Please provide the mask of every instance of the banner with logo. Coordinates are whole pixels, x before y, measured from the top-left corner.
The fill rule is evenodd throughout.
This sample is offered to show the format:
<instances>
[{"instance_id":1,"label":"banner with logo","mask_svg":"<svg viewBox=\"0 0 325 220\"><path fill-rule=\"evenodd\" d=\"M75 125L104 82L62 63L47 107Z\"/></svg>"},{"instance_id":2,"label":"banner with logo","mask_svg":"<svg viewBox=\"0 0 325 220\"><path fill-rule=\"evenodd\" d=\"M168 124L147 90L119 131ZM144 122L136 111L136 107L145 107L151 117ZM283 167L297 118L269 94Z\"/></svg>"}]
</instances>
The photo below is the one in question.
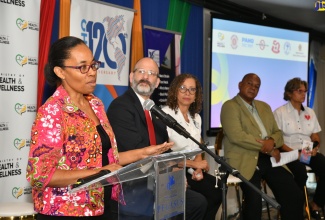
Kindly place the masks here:
<instances>
[{"instance_id":1,"label":"banner with logo","mask_svg":"<svg viewBox=\"0 0 325 220\"><path fill-rule=\"evenodd\" d=\"M156 105L165 105L167 100L168 92L170 84L176 75L180 74L181 65L180 64L180 48L181 34L171 31L152 27L144 26L144 52L145 56L154 59L159 67L160 84L154 92L151 97Z\"/></svg>"},{"instance_id":2,"label":"banner with logo","mask_svg":"<svg viewBox=\"0 0 325 220\"><path fill-rule=\"evenodd\" d=\"M127 86L128 84L128 80L130 60L130 49L131 31L134 14L133 10L115 6L107 3L102 3L90 1L86 1L72 0L71 4L70 25L70 35L82 38L92 51L95 59L101 61L101 67L97 72L97 84Z\"/></svg>"},{"instance_id":3,"label":"banner with logo","mask_svg":"<svg viewBox=\"0 0 325 220\"><path fill-rule=\"evenodd\" d=\"M31 127L36 115L37 93L38 55L39 24L40 14L40 0L21 0L19 1L0 1L0 18L1 22L0 35L0 106L0 177L0 202L31 202L31 188L26 179L26 170L30 143L31 131Z\"/></svg>"}]
</instances>

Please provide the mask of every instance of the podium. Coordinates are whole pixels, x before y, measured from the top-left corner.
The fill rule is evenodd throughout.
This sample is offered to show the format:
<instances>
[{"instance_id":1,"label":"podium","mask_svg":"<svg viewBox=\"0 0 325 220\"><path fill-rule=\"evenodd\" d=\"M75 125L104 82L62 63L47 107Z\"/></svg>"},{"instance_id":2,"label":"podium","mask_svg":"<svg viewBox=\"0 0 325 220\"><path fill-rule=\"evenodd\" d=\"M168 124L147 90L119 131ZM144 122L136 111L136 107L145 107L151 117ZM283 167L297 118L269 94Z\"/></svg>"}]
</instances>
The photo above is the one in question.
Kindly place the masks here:
<instances>
[{"instance_id":1,"label":"podium","mask_svg":"<svg viewBox=\"0 0 325 220\"><path fill-rule=\"evenodd\" d=\"M80 191L117 184L121 184L122 191L119 195L119 201L125 201L125 204L118 203L118 214L119 220L129 219L140 220L153 219L157 220L168 219L174 220L185 219L185 173L185 169L178 166L180 163L186 165L186 160L198 154L203 152L200 148L192 151L184 151L167 153L155 156L152 156L128 165L118 170L98 177L89 181L82 181L78 184L70 185L70 193L74 193Z\"/></svg>"}]
</instances>

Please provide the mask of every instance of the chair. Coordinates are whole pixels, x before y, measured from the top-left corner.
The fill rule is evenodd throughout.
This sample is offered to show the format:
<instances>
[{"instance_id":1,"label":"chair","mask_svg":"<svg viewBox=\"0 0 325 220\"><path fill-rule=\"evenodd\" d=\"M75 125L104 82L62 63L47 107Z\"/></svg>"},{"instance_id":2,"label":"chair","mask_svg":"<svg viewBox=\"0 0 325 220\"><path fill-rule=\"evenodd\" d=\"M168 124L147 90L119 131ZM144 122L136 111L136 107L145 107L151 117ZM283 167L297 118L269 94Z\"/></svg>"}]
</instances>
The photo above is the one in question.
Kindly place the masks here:
<instances>
[{"instance_id":1,"label":"chair","mask_svg":"<svg viewBox=\"0 0 325 220\"><path fill-rule=\"evenodd\" d=\"M309 220L311 220L311 217L309 209L309 205L308 196L307 188L308 187L304 186L305 205L306 217ZM265 194L267 194L267 184L265 180L262 180L262 184L264 191ZM266 202L267 211L269 220L271 220L269 204ZM280 219L280 213L278 210L277 219Z\"/></svg>"},{"instance_id":2,"label":"chair","mask_svg":"<svg viewBox=\"0 0 325 220\"><path fill-rule=\"evenodd\" d=\"M236 187L235 188L237 203L238 213L233 214L235 215L239 214L239 219L241 219L242 212L242 208L240 196L240 184L242 181L238 178L230 174L227 179L227 187L232 186ZM224 135L223 133L223 129L221 128L218 132L218 133L216 137L214 146L215 150L215 153L221 157L223 157L224 156L223 151L222 140ZM217 178L217 176L219 171L218 169L214 171Z\"/></svg>"},{"instance_id":3,"label":"chair","mask_svg":"<svg viewBox=\"0 0 325 220\"><path fill-rule=\"evenodd\" d=\"M238 212L237 212L232 215L236 216L239 215L239 218L237 219L241 219L242 213L242 206L240 196L240 190L239 188L242 181L238 178L230 174L227 179L227 187L234 186L235 188L237 204ZM215 170L216 179L218 176L218 174L219 170Z\"/></svg>"},{"instance_id":4,"label":"chair","mask_svg":"<svg viewBox=\"0 0 325 220\"><path fill-rule=\"evenodd\" d=\"M316 183L317 185L317 178L315 177L311 179L313 180L309 181L309 175L308 176L308 177L306 185L304 186L305 202L305 209L307 216L308 220L311 220L311 217L309 205L309 197L307 188L307 184L310 183ZM315 175L313 171L310 167L306 165L305 167L306 167L307 174L310 174L311 174L311 173Z\"/></svg>"},{"instance_id":5,"label":"chair","mask_svg":"<svg viewBox=\"0 0 325 220\"><path fill-rule=\"evenodd\" d=\"M265 180L263 178L261 182L265 195L266 193L267 195L267 184ZM268 215L268 219L271 220L271 216L270 209L268 202L266 202L267 213ZM280 213L278 210L277 216L277 220L280 219Z\"/></svg>"},{"instance_id":6,"label":"chair","mask_svg":"<svg viewBox=\"0 0 325 220\"><path fill-rule=\"evenodd\" d=\"M244 202L244 196L241 203L240 197L239 188L242 181L238 178L231 175L230 174L227 180L227 186L235 186L237 201L239 212L240 218L238 219L241 219L242 213L242 202ZM215 149L215 153L221 156L223 156L223 151L222 140L224 135L222 127L218 132L215 142L215 146L214 144ZM262 184L264 191L265 194L267 194L266 180L262 180ZM271 217L269 205L270 204L266 203L267 208L267 212L269 220L271 220ZM279 213L278 211L277 219L279 219Z\"/></svg>"},{"instance_id":7,"label":"chair","mask_svg":"<svg viewBox=\"0 0 325 220\"><path fill-rule=\"evenodd\" d=\"M222 157L224 155L222 154L221 156L219 151L223 149L222 142L222 140L224 136L223 129L221 128L218 132L216 137L214 146L215 150L215 154L216 154Z\"/></svg>"},{"instance_id":8,"label":"chair","mask_svg":"<svg viewBox=\"0 0 325 220\"><path fill-rule=\"evenodd\" d=\"M32 220L36 219L36 212L34 211L34 207L33 203L25 202L10 202L6 203L0 203L0 219L5 219L12 220L17 219L23 220L21 219L28 220Z\"/></svg>"}]
</instances>

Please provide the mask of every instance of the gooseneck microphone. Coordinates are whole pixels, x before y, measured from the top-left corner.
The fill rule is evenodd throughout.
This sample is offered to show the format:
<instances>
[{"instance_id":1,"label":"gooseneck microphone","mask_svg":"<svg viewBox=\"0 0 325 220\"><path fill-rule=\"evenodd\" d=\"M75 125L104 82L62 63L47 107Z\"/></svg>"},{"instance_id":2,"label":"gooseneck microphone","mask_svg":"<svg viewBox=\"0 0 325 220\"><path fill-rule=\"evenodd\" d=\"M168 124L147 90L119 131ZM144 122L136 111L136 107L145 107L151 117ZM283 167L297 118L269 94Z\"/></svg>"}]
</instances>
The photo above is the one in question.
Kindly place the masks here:
<instances>
[{"instance_id":1,"label":"gooseneck microphone","mask_svg":"<svg viewBox=\"0 0 325 220\"><path fill-rule=\"evenodd\" d=\"M182 135L186 138L188 138L190 137L190 133L186 131L186 129L179 124L173 117L166 113L159 107L150 99L144 101L143 107L144 109L149 111L153 114L157 116L160 120L162 120L164 124L171 128L181 135Z\"/></svg>"}]
</instances>

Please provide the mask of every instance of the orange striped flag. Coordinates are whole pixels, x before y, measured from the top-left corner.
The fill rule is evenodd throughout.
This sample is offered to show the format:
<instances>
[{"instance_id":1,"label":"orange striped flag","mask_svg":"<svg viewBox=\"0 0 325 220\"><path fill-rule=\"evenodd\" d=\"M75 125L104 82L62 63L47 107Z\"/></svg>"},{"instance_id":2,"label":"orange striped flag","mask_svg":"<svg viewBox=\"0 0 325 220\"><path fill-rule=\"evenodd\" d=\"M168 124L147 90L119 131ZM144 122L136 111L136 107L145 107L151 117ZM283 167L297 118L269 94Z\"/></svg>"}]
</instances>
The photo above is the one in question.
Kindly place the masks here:
<instances>
[{"instance_id":1,"label":"orange striped flag","mask_svg":"<svg viewBox=\"0 0 325 220\"><path fill-rule=\"evenodd\" d=\"M60 16L59 33L59 38L60 38L71 35L70 34L70 14L71 0L60 0Z\"/></svg>"},{"instance_id":2,"label":"orange striped flag","mask_svg":"<svg viewBox=\"0 0 325 220\"><path fill-rule=\"evenodd\" d=\"M136 62L144 56L143 51L143 37L142 30L141 11L141 7L140 0L134 0L134 8L136 11L134 17L132 30L131 53L131 70L132 72L132 68L135 66Z\"/></svg>"}]
</instances>

